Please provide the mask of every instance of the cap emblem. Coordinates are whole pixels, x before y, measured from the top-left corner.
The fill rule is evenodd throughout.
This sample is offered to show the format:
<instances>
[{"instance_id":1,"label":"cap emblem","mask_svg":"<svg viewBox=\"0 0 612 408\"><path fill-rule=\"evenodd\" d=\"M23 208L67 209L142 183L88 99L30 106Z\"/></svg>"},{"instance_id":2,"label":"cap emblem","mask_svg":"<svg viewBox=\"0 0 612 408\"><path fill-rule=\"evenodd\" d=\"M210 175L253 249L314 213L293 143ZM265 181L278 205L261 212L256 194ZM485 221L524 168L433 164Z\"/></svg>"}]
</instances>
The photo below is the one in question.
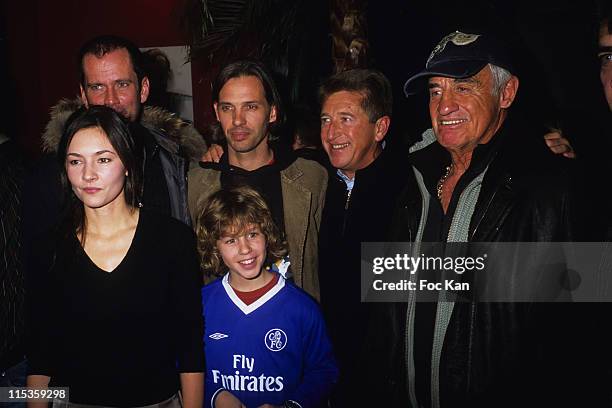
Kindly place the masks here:
<instances>
[{"instance_id":1,"label":"cap emblem","mask_svg":"<svg viewBox=\"0 0 612 408\"><path fill-rule=\"evenodd\" d=\"M457 46L462 46L470 44L476 41L481 35L475 34L468 34L456 31L444 37L435 47L427 60L426 66L428 66L431 60L438 54L442 52L445 48L448 42L451 42Z\"/></svg>"}]
</instances>

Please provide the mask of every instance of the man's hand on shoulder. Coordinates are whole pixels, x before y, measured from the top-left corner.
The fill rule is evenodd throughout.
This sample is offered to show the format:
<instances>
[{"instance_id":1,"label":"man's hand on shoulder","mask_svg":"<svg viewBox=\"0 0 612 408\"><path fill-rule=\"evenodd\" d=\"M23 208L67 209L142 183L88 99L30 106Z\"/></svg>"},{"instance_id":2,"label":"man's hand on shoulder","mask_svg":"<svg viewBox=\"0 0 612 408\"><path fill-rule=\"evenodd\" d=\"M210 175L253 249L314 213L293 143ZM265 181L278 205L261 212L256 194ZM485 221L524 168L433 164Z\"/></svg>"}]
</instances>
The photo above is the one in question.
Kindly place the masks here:
<instances>
[{"instance_id":1,"label":"man's hand on shoulder","mask_svg":"<svg viewBox=\"0 0 612 408\"><path fill-rule=\"evenodd\" d=\"M544 135L544 140L546 144L551 151L556 154L562 154L564 157L573 159L576 158L575 152L568 139L564 138L559 130L554 130Z\"/></svg>"},{"instance_id":2,"label":"man's hand on shoulder","mask_svg":"<svg viewBox=\"0 0 612 408\"><path fill-rule=\"evenodd\" d=\"M217 144L211 144L211 145L208 150L204 153L201 159L202 162L213 162L218 163L224 153L223 147Z\"/></svg>"}]
</instances>

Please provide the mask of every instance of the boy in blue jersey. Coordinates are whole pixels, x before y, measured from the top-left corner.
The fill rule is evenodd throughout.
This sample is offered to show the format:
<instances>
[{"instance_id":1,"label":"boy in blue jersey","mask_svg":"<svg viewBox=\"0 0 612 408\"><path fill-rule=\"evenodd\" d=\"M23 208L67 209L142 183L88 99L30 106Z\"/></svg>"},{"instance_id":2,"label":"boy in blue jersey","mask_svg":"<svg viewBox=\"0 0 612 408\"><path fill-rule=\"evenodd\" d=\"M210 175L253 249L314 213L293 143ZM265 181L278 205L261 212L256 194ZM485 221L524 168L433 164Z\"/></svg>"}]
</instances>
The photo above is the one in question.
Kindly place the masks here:
<instances>
[{"instance_id":1,"label":"boy in blue jersey","mask_svg":"<svg viewBox=\"0 0 612 408\"><path fill-rule=\"evenodd\" d=\"M196 228L202 268L205 272L223 276L202 289L205 324L205 347L207 366L205 383L205 405L217 408L238 407L316 407L328 396L337 379L338 371L318 305L303 291L285 280L282 275L288 263L282 260L287 253L287 244L282 238L262 197L250 187L238 187L213 193L199 213Z\"/></svg>"}]
</instances>

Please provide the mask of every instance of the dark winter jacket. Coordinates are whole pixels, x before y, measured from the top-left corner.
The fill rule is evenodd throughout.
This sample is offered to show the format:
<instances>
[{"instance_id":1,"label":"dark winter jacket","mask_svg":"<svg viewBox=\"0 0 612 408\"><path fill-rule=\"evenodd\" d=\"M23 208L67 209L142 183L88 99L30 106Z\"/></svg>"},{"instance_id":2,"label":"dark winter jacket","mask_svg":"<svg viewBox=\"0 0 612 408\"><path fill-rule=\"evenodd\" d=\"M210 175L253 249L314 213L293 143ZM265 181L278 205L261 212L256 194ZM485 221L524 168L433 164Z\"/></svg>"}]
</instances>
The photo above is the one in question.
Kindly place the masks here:
<instances>
[{"instance_id":1,"label":"dark winter jacket","mask_svg":"<svg viewBox=\"0 0 612 408\"><path fill-rule=\"evenodd\" d=\"M319 238L319 271L321 290L321 304L340 369L340 379L332 400L332 407L367 406L378 406L378 395L371 390L371 383L389 374L372 371L368 362L372 359L376 362L377 356L371 354L370 343L374 339L365 339L369 318L376 319L379 304L361 303L361 243L385 241L392 217L395 201L412 175L402 152L388 147L367 167L356 172L353 187L349 195L346 184L337 173L336 168L329 171L329 181ZM368 392L359 392L355 390L368 390Z\"/></svg>"}]
</instances>

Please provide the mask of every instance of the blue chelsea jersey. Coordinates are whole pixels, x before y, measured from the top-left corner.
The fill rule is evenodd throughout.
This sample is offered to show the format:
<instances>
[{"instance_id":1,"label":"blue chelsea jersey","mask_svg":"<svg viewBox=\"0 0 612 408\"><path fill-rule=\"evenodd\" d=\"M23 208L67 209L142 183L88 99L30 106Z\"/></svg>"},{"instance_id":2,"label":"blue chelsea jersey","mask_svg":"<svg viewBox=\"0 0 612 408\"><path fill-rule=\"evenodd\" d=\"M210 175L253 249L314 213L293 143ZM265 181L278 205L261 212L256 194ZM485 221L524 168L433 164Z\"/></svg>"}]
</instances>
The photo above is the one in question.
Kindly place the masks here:
<instances>
[{"instance_id":1,"label":"blue chelsea jersey","mask_svg":"<svg viewBox=\"0 0 612 408\"><path fill-rule=\"evenodd\" d=\"M248 407L256 407L265 403L281 405L287 400L297 401L304 408L316 405L328 395L336 380L338 373L321 313L316 303L305 293L280 276L276 285L254 303L247 305L238 298L228 281L229 274L202 288L203 305L205 324L206 382L206 406L211 406L217 393L225 389L233 394Z\"/></svg>"}]
</instances>

